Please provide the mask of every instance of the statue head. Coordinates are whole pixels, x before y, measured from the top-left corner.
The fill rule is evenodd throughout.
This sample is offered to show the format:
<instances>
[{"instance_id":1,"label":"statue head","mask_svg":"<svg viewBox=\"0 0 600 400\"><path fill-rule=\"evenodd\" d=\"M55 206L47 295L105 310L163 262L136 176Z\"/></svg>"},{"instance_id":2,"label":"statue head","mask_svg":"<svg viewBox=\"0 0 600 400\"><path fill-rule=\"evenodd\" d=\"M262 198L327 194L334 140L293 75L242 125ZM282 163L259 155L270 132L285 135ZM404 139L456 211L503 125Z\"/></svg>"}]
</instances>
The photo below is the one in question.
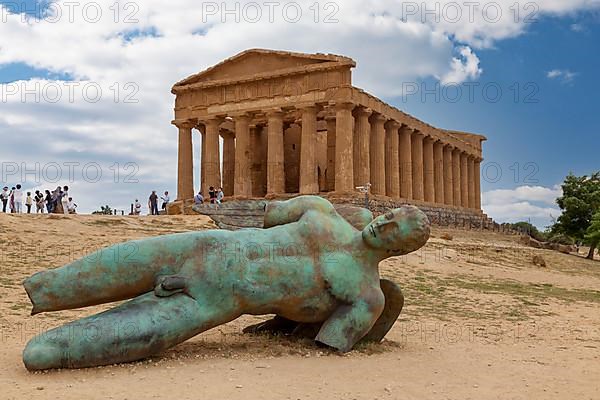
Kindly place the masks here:
<instances>
[{"instance_id":1,"label":"statue head","mask_svg":"<svg viewBox=\"0 0 600 400\"><path fill-rule=\"evenodd\" d=\"M362 231L362 237L365 243L370 247L384 251L386 257L396 256L410 253L419 249L427 242L430 232L430 224L426 215L416 207L412 206L405 206L390 211L373 219Z\"/></svg>"}]
</instances>

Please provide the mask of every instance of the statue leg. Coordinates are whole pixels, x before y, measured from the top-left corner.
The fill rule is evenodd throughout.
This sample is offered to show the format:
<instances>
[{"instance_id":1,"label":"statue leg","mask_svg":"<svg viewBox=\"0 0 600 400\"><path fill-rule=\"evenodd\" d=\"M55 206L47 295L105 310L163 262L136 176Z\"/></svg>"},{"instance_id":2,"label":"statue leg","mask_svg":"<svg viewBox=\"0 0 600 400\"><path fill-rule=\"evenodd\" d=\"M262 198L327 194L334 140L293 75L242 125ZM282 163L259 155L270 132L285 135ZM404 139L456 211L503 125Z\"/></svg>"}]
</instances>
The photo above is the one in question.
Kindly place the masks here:
<instances>
[{"instance_id":1,"label":"statue leg","mask_svg":"<svg viewBox=\"0 0 600 400\"><path fill-rule=\"evenodd\" d=\"M107 311L69 323L36 336L27 345L23 353L23 361L28 370L60 368L83 368L139 360L156 354L213 327L229 321L238 316L219 307L209 305L206 301L199 302L184 294L175 294L169 297L158 297L152 292L140 296L128 302Z\"/></svg>"},{"instance_id":2,"label":"statue leg","mask_svg":"<svg viewBox=\"0 0 600 400\"><path fill-rule=\"evenodd\" d=\"M390 330L400 314L404 304L404 297L400 288L396 283L386 279L380 279L380 285L385 297L385 305L382 313L372 328L366 336L362 338L360 342L380 342ZM323 323L300 323L286 319L280 316L275 316L274 318L257 324L246 327L243 331L245 333L256 333L289 334L304 338L314 339L317 335Z\"/></svg>"}]
</instances>

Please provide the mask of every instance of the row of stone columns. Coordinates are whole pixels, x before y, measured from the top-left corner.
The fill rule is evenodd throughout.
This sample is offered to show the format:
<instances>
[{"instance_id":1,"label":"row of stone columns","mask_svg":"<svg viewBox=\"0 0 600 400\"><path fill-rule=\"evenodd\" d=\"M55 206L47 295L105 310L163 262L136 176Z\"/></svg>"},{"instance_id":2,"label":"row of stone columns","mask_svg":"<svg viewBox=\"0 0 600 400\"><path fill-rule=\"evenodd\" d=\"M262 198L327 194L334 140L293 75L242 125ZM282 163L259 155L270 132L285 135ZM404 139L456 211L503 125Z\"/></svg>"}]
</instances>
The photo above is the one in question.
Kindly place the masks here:
<instances>
[{"instance_id":1,"label":"row of stone columns","mask_svg":"<svg viewBox=\"0 0 600 400\"><path fill-rule=\"evenodd\" d=\"M354 192L356 187L370 183L372 193L398 199L412 200L480 210L480 158L430 137L401 123L350 102L339 102L327 110L325 119L327 124L327 191ZM284 137L286 113L280 109L266 110L266 144L256 140L260 132L252 126L252 115L245 112L228 116L233 122L234 132L220 131L220 126L225 120L224 116L208 118L197 123L185 122L179 124L178 199L193 198L193 163L191 131L197 124L202 134L202 155L201 181L204 194L209 186L223 186L224 193L242 197L251 197L253 193L252 163L256 157L267 157L266 192L270 195L285 194ZM301 132L299 190L300 194L317 194L319 189L315 152L315 142L319 109L315 104L298 108L301 124ZM220 165L219 135L223 136L223 171Z\"/></svg>"}]
</instances>

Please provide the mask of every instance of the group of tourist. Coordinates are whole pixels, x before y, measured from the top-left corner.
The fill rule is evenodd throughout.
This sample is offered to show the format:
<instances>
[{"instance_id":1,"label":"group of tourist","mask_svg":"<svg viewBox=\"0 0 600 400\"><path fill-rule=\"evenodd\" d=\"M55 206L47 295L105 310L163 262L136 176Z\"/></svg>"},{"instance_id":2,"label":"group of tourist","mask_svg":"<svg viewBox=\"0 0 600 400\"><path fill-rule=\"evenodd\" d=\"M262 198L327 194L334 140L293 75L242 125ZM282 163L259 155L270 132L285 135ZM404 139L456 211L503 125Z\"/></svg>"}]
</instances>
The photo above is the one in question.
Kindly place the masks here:
<instances>
[{"instance_id":1,"label":"group of tourist","mask_svg":"<svg viewBox=\"0 0 600 400\"><path fill-rule=\"evenodd\" d=\"M165 191L163 195L159 197L156 192L157 191L152 191L149 197L148 202L149 215L159 215L159 209L158 204L160 199L162 203L160 208L167 213L167 208L170 201L169 191ZM135 199L133 211L134 215L141 215L142 204L139 201L139 199Z\"/></svg>"},{"instance_id":2,"label":"group of tourist","mask_svg":"<svg viewBox=\"0 0 600 400\"><path fill-rule=\"evenodd\" d=\"M218 209L224 198L224 194L221 187L217 188L211 186L208 193L209 195L209 204L214 204L216 209ZM194 201L197 206L205 203L205 199L201 191L195 196Z\"/></svg>"},{"instance_id":3,"label":"group of tourist","mask_svg":"<svg viewBox=\"0 0 600 400\"><path fill-rule=\"evenodd\" d=\"M159 196L156 191L152 191L148 199L148 205L149 215L159 215L161 210L167 213L170 196L168 191L165 191L163 195ZM208 203L215 206L218 209L224 198L224 194L221 187L217 188L211 186L208 191ZM138 199L135 199L133 206L133 215L141 215L142 209L142 205ZM195 196L194 200L195 204L205 204L205 198L201 191ZM161 204L159 209L159 200Z\"/></svg>"},{"instance_id":4,"label":"group of tourist","mask_svg":"<svg viewBox=\"0 0 600 400\"><path fill-rule=\"evenodd\" d=\"M36 213L50 213L75 214L77 206L73 201L73 198L69 196L69 186L58 187L53 191L45 190L43 194L40 190L36 190L33 195L30 191L24 195L21 184L18 184L10 189L6 185L0 194L0 198L2 202L2 212L18 213L23 213L23 199L27 215L31 214L33 206L35 205Z\"/></svg>"}]
</instances>

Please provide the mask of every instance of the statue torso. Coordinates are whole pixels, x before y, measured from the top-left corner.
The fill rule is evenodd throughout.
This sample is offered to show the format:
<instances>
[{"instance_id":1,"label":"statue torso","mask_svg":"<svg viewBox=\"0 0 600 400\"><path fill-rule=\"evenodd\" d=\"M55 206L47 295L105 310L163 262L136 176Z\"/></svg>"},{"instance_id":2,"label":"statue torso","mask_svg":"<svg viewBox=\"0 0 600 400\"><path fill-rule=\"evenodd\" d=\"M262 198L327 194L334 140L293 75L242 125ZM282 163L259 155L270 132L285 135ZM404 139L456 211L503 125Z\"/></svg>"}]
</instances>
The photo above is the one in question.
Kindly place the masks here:
<instances>
[{"instance_id":1,"label":"statue torso","mask_svg":"<svg viewBox=\"0 0 600 400\"><path fill-rule=\"evenodd\" d=\"M229 301L236 299L244 313L259 314L275 313L294 320L306 322L324 321L341 303L350 303L360 296L365 287L380 285L376 259L364 246L359 232L336 213L327 214L317 211L308 211L299 221L266 229L253 229L238 231L233 234L228 232L215 233L214 244L203 250L203 258L183 268L185 275L197 276L193 281L198 284L191 290L201 296L210 293L209 297Z\"/></svg>"}]
</instances>

